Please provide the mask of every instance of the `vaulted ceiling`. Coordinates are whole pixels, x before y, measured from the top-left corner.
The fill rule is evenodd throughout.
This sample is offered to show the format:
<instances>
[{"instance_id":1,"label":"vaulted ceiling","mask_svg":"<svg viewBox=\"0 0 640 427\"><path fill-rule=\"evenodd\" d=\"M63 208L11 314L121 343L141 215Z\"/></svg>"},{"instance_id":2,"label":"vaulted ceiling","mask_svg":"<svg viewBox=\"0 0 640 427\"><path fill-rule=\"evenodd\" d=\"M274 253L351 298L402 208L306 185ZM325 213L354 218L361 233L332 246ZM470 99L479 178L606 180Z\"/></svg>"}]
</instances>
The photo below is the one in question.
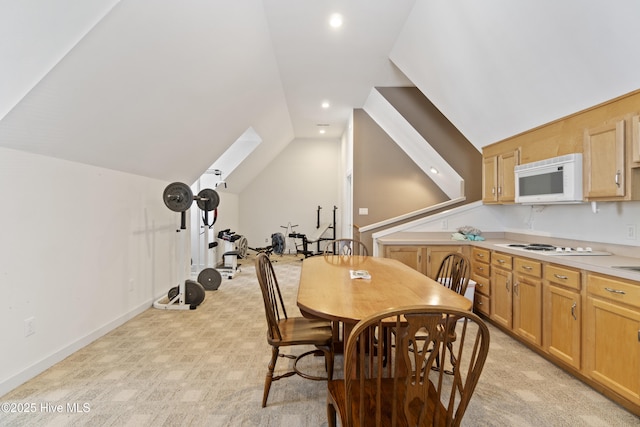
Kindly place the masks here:
<instances>
[{"instance_id":1,"label":"vaulted ceiling","mask_svg":"<svg viewBox=\"0 0 640 427\"><path fill-rule=\"evenodd\" d=\"M373 86L417 86L477 148L611 98L640 88L640 56L635 53L640 30L636 23L640 6L635 0L522 0L449 1L431 0L339 0L315 1L285 0L178 0L96 0L89 2L78 0L12 0L0 4L0 146L7 147L169 181L193 182L250 127L263 141L226 180L239 191L294 138L338 138L344 133L352 108L362 108ZM343 15L343 27L336 29L327 26L329 15L338 12ZM331 104L326 110L320 106L324 100Z\"/></svg>"}]
</instances>

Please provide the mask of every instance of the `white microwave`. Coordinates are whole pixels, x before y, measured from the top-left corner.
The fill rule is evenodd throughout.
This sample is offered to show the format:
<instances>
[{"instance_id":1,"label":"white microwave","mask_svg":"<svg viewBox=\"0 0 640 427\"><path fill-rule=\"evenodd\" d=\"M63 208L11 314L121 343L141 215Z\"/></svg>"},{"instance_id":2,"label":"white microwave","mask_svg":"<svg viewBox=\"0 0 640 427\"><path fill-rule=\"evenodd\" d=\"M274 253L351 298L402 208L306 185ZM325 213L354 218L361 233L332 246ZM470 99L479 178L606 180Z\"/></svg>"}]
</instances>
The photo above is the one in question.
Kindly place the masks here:
<instances>
[{"instance_id":1,"label":"white microwave","mask_svg":"<svg viewBox=\"0 0 640 427\"><path fill-rule=\"evenodd\" d=\"M570 154L515 166L515 179L516 203L531 204L578 203L583 201L582 174L582 153L577 153Z\"/></svg>"}]
</instances>

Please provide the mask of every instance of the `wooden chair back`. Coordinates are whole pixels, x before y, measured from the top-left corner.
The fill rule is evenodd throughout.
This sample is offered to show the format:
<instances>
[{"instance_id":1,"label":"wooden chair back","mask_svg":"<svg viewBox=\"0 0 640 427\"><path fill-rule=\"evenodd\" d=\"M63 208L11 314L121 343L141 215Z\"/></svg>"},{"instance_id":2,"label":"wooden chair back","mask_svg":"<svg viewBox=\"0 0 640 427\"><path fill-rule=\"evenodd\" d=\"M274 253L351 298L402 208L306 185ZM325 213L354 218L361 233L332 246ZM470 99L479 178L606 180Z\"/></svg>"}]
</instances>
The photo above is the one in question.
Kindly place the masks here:
<instances>
[{"instance_id":1,"label":"wooden chair back","mask_svg":"<svg viewBox=\"0 0 640 427\"><path fill-rule=\"evenodd\" d=\"M267 335L270 342L275 341L279 341L283 338L278 325L279 321L288 318L282 296L274 270L271 261L266 253L261 253L256 256L255 265L257 278L262 292L268 329Z\"/></svg>"},{"instance_id":2,"label":"wooden chair back","mask_svg":"<svg viewBox=\"0 0 640 427\"><path fill-rule=\"evenodd\" d=\"M439 267L438 271L434 279L443 285L447 287L460 295L464 295L466 291L470 277L471 268L469 258L460 253L453 252L445 256Z\"/></svg>"},{"instance_id":3,"label":"wooden chair back","mask_svg":"<svg viewBox=\"0 0 640 427\"><path fill-rule=\"evenodd\" d=\"M336 239L328 242L325 248L324 253L326 255L332 254L339 255L368 256L368 250L366 246L361 241L353 239L343 238L341 239Z\"/></svg>"},{"instance_id":4,"label":"wooden chair back","mask_svg":"<svg viewBox=\"0 0 640 427\"><path fill-rule=\"evenodd\" d=\"M489 347L489 331L483 321L473 313L445 307L423 306L387 310L363 320L356 325L349 337L344 357L345 363L344 381L345 399L343 426L459 426L479 378L486 359ZM457 339L455 354L456 365L453 375L444 375L444 363L437 363L435 359L448 360L447 352L452 350L448 344L449 334L444 331L442 319L457 321ZM417 339L418 334L428 334L428 340Z\"/></svg>"}]
</instances>

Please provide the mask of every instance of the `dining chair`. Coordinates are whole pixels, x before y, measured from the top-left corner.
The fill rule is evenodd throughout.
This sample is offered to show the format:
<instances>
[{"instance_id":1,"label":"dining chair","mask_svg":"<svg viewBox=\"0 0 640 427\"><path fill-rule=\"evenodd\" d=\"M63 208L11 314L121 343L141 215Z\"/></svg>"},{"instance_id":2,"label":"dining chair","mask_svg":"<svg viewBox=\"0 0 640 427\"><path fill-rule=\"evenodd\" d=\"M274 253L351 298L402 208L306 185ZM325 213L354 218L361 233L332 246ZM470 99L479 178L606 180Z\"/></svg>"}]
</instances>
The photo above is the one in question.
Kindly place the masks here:
<instances>
[{"instance_id":1,"label":"dining chair","mask_svg":"<svg viewBox=\"0 0 640 427\"><path fill-rule=\"evenodd\" d=\"M469 283L471 269L469 257L457 252L453 252L446 255L443 259L441 263L434 279L444 286L457 293L464 296ZM450 352L450 362L455 369L456 362L454 357L452 348L453 344L456 340L456 334L455 321L446 325L446 331L450 334L450 338L447 342ZM452 374L452 370L446 370L445 373Z\"/></svg>"},{"instance_id":2,"label":"dining chair","mask_svg":"<svg viewBox=\"0 0 640 427\"><path fill-rule=\"evenodd\" d=\"M325 247L324 254L327 255L332 254L341 255L368 256L368 250L364 243L358 240L346 238L342 238L329 241Z\"/></svg>"},{"instance_id":3,"label":"dining chair","mask_svg":"<svg viewBox=\"0 0 640 427\"><path fill-rule=\"evenodd\" d=\"M359 321L349 336L344 356L344 378L328 381L327 413L329 426L335 426L338 414L342 425L347 427L364 426L459 426L467 408L482 371L488 353L490 337L488 328L478 316L471 312L446 307L428 306L413 306L386 310ZM436 342L441 360L446 360L446 353L451 350L447 343L450 337L442 327L442 318L456 322L458 331L458 342L456 353L458 367L452 376L445 375L443 365L436 365L436 353L416 339L418 331L429 335L429 342ZM381 330L388 335L385 340L375 339ZM390 339L395 340L394 345L382 345Z\"/></svg>"},{"instance_id":4,"label":"dining chair","mask_svg":"<svg viewBox=\"0 0 640 427\"><path fill-rule=\"evenodd\" d=\"M457 252L453 252L446 255L442 261L435 276L432 278L448 288L461 295L464 295L466 291L470 277L471 267L469 257Z\"/></svg>"},{"instance_id":5,"label":"dining chair","mask_svg":"<svg viewBox=\"0 0 640 427\"><path fill-rule=\"evenodd\" d=\"M256 256L255 265L256 273L263 297L267 326L267 342L272 346L272 355L265 380L262 407L266 406L272 381L274 381L297 374L304 378L312 380L324 380L331 379L333 375L333 358L332 329L331 322L300 317L288 317L274 269L267 254L261 253ZM316 354L318 350L324 354L325 366L327 373L326 377L310 375L299 370L297 365L302 358L311 355ZM297 356L280 354L280 346L314 345L317 350L311 350ZM274 372L278 357L293 359L293 370L274 376Z\"/></svg>"}]
</instances>

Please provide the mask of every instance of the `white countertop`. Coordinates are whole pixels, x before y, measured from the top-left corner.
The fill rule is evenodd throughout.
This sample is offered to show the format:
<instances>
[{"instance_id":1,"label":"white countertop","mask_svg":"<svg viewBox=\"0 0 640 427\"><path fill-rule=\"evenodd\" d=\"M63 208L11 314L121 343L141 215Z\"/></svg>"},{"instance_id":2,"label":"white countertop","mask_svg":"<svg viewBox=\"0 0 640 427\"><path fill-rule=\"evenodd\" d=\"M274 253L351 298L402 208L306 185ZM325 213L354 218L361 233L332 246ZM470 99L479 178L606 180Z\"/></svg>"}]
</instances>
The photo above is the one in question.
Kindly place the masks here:
<instances>
[{"instance_id":1,"label":"white countertop","mask_svg":"<svg viewBox=\"0 0 640 427\"><path fill-rule=\"evenodd\" d=\"M498 237L494 238L487 236L484 241L453 240L450 236L446 237L446 233L434 233L432 237L424 233L415 233L417 236L411 236L406 233L400 236L388 236L378 239L378 242L384 245L469 245L536 260L618 277L635 281L640 285L640 272L612 268L616 266L635 266L640 267L640 258L631 257L619 255L612 251L612 255L605 256L585 255L551 256L529 251L525 252L516 248L510 248L496 245L515 243L532 243L527 241L520 241ZM596 245L584 241L583 247Z\"/></svg>"}]
</instances>

